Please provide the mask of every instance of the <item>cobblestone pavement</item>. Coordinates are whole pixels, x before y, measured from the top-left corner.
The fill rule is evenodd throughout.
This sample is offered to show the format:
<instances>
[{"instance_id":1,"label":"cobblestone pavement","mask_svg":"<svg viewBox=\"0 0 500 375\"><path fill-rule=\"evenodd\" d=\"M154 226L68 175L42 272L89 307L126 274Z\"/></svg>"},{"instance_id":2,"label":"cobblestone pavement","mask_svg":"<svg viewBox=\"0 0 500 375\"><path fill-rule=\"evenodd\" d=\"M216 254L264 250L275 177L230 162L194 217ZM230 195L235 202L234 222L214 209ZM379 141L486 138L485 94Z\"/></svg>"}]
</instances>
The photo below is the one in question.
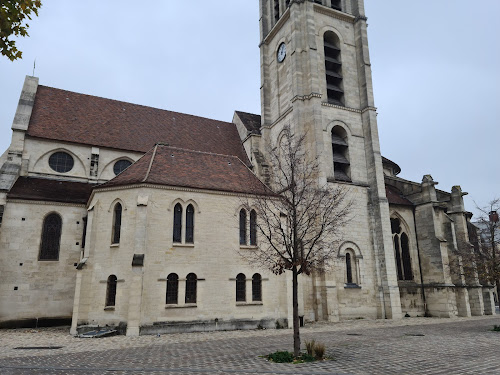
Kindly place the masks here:
<instances>
[{"instance_id":1,"label":"cobblestone pavement","mask_svg":"<svg viewBox=\"0 0 500 375\"><path fill-rule=\"evenodd\" d=\"M454 374L500 374L500 333L491 331L494 325L500 325L500 316L487 317L447 319L411 318L396 322L385 320L361 320L336 323L318 323L302 328L302 341L314 339L327 345L327 355L333 360L297 365L271 363L258 356L279 350L292 350L292 335L290 330L266 330L173 334L157 336L143 336L134 338L122 336L94 339L81 339L70 336L68 328L0 330L0 375L37 374L57 375L68 374L108 374L119 375L142 374L156 375L251 374L345 375L350 374ZM52 347L61 349L15 349L21 347Z\"/></svg>"}]
</instances>

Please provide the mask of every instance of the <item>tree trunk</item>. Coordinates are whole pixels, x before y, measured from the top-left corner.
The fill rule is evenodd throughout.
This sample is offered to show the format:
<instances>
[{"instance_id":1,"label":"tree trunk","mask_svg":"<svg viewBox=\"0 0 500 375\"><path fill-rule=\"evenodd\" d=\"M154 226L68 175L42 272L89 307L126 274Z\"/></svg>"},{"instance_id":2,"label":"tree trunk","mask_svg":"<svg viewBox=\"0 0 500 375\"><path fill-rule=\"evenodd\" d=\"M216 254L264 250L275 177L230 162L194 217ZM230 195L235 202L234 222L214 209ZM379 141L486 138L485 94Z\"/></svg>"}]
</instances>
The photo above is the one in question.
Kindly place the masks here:
<instances>
[{"instance_id":1,"label":"tree trunk","mask_svg":"<svg viewBox=\"0 0 500 375\"><path fill-rule=\"evenodd\" d=\"M294 349L294 356L298 357L300 354L300 331L299 333L300 327L299 315L298 302L298 273L297 266L294 265L292 270L293 272L293 282L292 280L293 288L293 327Z\"/></svg>"}]
</instances>

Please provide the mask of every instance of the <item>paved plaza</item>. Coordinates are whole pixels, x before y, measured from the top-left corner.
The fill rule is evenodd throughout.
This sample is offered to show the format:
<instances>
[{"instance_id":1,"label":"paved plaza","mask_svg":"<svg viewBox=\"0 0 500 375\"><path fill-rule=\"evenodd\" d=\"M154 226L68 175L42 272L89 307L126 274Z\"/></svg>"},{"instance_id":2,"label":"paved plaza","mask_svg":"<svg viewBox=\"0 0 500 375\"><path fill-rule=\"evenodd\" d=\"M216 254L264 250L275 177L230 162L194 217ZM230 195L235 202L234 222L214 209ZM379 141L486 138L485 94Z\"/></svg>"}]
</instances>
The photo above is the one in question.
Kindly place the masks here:
<instances>
[{"instance_id":1,"label":"paved plaza","mask_svg":"<svg viewBox=\"0 0 500 375\"><path fill-rule=\"evenodd\" d=\"M500 332L491 332L494 325L500 325L500 315L487 317L444 319L422 318L410 318L397 322L385 320L359 320L336 323L321 323L309 325L302 329L302 341L314 339L327 345L327 354L332 360L294 365L271 363L259 356L278 350L292 350L292 331L287 329L176 334L134 337L117 336L97 339L83 339L70 336L68 327L60 328L0 330L0 375L33 374L61 375L66 374L111 374L115 375L140 374L200 375L207 374L308 374L312 375L355 374L500 374ZM35 347L45 349L26 349Z\"/></svg>"}]
</instances>

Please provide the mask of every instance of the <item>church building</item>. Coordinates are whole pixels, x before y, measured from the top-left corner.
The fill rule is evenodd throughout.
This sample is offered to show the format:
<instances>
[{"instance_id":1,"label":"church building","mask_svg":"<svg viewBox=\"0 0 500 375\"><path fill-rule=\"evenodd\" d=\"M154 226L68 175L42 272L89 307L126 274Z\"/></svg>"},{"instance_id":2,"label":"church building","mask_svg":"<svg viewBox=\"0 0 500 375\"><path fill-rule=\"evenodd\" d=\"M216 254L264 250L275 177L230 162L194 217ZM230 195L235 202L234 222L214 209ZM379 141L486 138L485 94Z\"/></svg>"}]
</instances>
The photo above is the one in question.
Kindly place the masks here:
<instances>
[{"instance_id":1,"label":"church building","mask_svg":"<svg viewBox=\"0 0 500 375\"><path fill-rule=\"evenodd\" d=\"M299 277L299 314L304 322L361 318L398 319L406 315L445 317L494 314L493 287L482 279L462 276L457 246L470 245L471 215L464 207L463 192L458 184L449 192L439 190L430 174L417 183L400 178L401 167L381 155L363 0L260 0L261 115L236 111L230 123L42 86L37 77L26 77L12 127L12 142L0 160L0 328L70 323L73 335L97 326L112 326L131 336L154 333L288 326L292 323L292 280L288 273L279 276L246 262L240 254L259 248L259 237L255 230L258 214L241 203L258 189L265 190L269 164L265 145L276 142L286 127L307 136L307 153L319 159L318 185L330 187L347 186L354 202L345 240L337 247L334 271Z\"/></svg>"}]
</instances>

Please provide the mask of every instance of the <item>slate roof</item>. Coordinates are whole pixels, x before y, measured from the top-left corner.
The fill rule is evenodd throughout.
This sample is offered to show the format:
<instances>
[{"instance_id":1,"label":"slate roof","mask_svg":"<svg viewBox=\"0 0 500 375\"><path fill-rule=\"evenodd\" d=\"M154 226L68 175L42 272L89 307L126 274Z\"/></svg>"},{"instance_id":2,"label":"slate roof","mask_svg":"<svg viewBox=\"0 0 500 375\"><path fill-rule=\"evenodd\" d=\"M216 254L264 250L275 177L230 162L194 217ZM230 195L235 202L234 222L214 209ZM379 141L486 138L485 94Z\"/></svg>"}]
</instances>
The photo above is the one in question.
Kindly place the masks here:
<instances>
[{"instance_id":1,"label":"slate roof","mask_svg":"<svg viewBox=\"0 0 500 375\"><path fill-rule=\"evenodd\" d=\"M48 179L25 177L19 177L7 195L7 199L17 199L43 201L47 201L67 203L86 204L91 194L94 185L88 183L84 183L68 181L63 181Z\"/></svg>"},{"instance_id":2,"label":"slate roof","mask_svg":"<svg viewBox=\"0 0 500 375\"><path fill-rule=\"evenodd\" d=\"M385 185L386 193L387 198L390 204L413 206L413 203L409 200L403 196L402 192L398 189L394 187L389 185Z\"/></svg>"},{"instance_id":3,"label":"slate roof","mask_svg":"<svg viewBox=\"0 0 500 375\"><path fill-rule=\"evenodd\" d=\"M259 115L243 112L239 111L235 111L238 116L241 120L243 124L247 129L250 132L256 134L261 134L261 116Z\"/></svg>"},{"instance_id":4,"label":"slate roof","mask_svg":"<svg viewBox=\"0 0 500 375\"><path fill-rule=\"evenodd\" d=\"M115 178L99 186L103 188L119 186L140 184L144 183L177 187L184 187L241 193L271 194L269 190L264 185L239 158L232 156L188 150L162 145L157 145L136 162Z\"/></svg>"},{"instance_id":5,"label":"slate roof","mask_svg":"<svg viewBox=\"0 0 500 375\"><path fill-rule=\"evenodd\" d=\"M36 93L35 102L27 132L29 136L109 148L141 152L146 152L159 142L186 149L236 156L244 162L249 163L235 125L230 123L108 99L86 95L39 85Z\"/></svg>"}]
</instances>

